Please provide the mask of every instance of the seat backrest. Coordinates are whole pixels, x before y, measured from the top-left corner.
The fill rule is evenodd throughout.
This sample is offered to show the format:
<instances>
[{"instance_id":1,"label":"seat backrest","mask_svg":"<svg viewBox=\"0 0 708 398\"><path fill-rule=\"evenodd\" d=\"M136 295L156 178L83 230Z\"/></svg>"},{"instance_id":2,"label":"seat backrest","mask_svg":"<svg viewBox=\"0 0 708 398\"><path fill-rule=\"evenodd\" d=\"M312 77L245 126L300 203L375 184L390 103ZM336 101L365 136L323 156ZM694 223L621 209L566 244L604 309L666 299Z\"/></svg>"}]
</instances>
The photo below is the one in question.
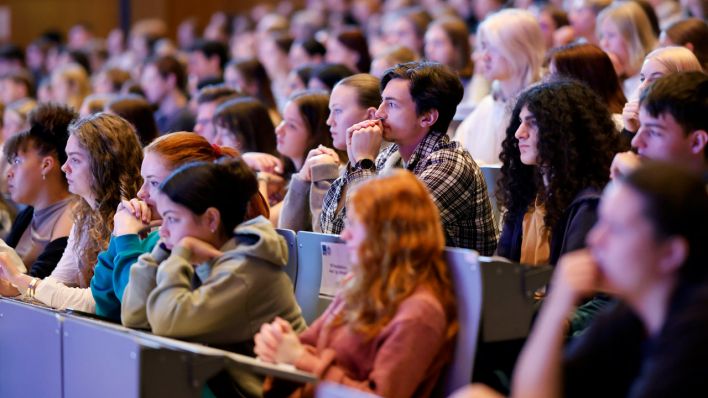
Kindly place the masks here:
<instances>
[{"instance_id":1,"label":"seat backrest","mask_svg":"<svg viewBox=\"0 0 708 398\"><path fill-rule=\"evenodd\" d=\"M332 302L331 298L319 296L322 274L322 242L343 243L338 235L334 235L303 231L297 233L298 251L298 269L295 287L295 295L303 316L308 324L311 324L327 307Z\"/></svg>"},{"instance_id":2,"label":"seat backrest","mask_svg":"<svg viewBox=\"0 0 708 398\"><path fill-rule=\"evenodd\" d=\"M529 333L532 321L537 309L537 304L533 294L548 283L553 271L552 266L532 266L509 262L505 259L480 257L479 261L482 274L482 282L485 289L483 293L483 316L484 321L481 333L481 342L498 342L525 338Z\"/></svg>"},{"instance_id":3,"label":"seat backrest","mask_svg":"<svg viewBox=\"0 0 708 398\"><path fill-rule=\"evenodd\" d=\"M285 269L286 274L290 277L294 287L296 283L297 278L298 266L298 257L297 238L296 234L293 230L277 228L276 231L285 239L288 246L288 262Z\"/></svg>"},{"instance_id":4,"label":"seat backrest","mask_svg":"<svg viewBox=\"0 0 708 398\"><path fill-rule=\"evenodd\" d=\"M497 204L496 195L497 182L501 177L501 165L486 165L480 167L487 186L488 194L491 203L493 216L498 226L501 222L501 208L500 210Z\"/></svg>"},{"instance_id":5,"label":"seat backrest","mask_svg":"<svg viewBox=\"0 0 708 398\"><path fill-rule=\"evenodd\" d=\"M457 316L459 324L459 328L452 361L445 376L444 391L446 396L471 382L474 360L476 353L481 319L483 291L481 272L477 252L468 249L454 248L447 248L445 251L446 259L454 286L457 303Z\"/></svg>"}]
</instances>

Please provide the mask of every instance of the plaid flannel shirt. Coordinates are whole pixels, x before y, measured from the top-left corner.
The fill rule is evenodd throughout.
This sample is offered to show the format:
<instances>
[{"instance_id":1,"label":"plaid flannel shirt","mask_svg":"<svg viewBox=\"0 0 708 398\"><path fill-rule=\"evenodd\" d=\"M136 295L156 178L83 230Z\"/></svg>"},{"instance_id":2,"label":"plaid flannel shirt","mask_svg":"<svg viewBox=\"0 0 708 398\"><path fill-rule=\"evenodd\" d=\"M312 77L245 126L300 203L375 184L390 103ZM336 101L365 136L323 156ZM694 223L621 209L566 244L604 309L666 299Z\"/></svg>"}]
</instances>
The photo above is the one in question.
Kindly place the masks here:
<instances>
[{"instance_id":1,"label":"plaid flannel shirt","mask_svg":"<svg viewBox=\"0 0 708 398\"><path fill-rule=\"evenodd\" d=\"M476 249L481 255L493 255L497 242L497 230L492 213L485 180L479 168L470 155L458 142L450 141L445 133L431 131L420 143L406 165L402 161L397 145L393 144L382 151L376 158L376 171L348 167L345 173L334 182L325 196L319 224L323 233L338 234L343 230L346 213L346 204L337 212L337 207L346 186L351 187L360 182L376 175L385 169L393 167L404 167L415 174L427 187L440 211L440 215L448 246Z\"/></svg>"}]
</instances>

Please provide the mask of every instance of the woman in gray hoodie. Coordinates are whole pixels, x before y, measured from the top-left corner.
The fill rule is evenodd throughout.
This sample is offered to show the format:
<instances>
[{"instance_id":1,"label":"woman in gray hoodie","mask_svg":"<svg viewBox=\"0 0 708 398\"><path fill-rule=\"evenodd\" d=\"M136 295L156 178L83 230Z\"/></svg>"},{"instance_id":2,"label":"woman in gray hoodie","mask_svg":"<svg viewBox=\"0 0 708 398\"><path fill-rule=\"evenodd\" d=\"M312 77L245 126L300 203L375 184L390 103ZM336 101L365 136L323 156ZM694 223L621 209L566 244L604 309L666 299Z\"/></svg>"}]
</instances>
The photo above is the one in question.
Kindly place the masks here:
<instances>
[{"instance_id":1,"label":"woman in gray hoodie","mask_svg":"<svg viewBox=\"0 0 708 398\"><path fill-rule=\"evenodd\" d=\"M202 162L189 164L178 169L163 182L156 200L157 208L163 219L160 231L160 242L151 253L142 255L131 270L130 279L123 298L121 316L124 326L151 329L154 334L193 341L253 356L253 337L264 322L269 322L278 316L290 322L295 330L304 330L305 324L294 296L292 284L284 271L288 256L287 246L266 218L260 217L242 223L248 201L257 189L257 181L251 170L242 161L232 161L223 164ZM246 396L260 396L261 380L254 375L241 372L232 376L233 386Z\"/></svg>"}]
</instances>

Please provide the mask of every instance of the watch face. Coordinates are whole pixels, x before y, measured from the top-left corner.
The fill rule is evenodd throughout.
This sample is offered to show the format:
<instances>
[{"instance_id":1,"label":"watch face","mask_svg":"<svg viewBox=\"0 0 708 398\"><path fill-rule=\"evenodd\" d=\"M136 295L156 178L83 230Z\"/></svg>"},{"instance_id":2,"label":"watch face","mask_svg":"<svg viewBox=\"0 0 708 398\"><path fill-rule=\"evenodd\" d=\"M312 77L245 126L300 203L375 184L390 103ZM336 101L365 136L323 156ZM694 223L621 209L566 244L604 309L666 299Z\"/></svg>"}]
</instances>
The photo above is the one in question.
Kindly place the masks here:
<instances>
[{"instance_id":1,"label":"watch face","mask_svg":"<svg viewBox=\"0 0 708 398\"><path fill-rule=\"evenodd\" d=\"M374 170L376 166L375 165L374 161L370 159L361 159L357 164L359 168L364 169L370 170Z\"/></svg>"}]
</instances>

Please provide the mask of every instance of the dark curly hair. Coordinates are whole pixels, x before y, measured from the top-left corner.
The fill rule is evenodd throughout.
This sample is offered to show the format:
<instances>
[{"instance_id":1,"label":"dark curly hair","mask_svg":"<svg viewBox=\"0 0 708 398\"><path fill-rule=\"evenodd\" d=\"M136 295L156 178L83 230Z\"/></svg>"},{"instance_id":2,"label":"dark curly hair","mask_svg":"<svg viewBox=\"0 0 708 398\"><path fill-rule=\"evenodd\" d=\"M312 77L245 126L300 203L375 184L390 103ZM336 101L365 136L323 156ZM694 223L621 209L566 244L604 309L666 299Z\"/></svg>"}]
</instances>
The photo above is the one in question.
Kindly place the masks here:
<instances>
[{"instance_id":1,"label":"dark curly hair","mask_svg":"<svg viewBox=\"0 0 708 398\"><path fill-rule=\"evenodd\" d=\"M544 205L546 212L544 223L546 227L552 229L578 193L588 187L602 189L609 180L609 170L614 154L619 150L619 136L607 107L591 89L580 83L567 80L561 80L533 86L521 94L513 111L510 124L507 129L500 157L503 164L501 169L502 175L498 185L498 200L508 211L505 217L511 217L525 210L537 197ZM514 136L521 123L519 114L525 106L535 118L538 131L538 167L521 163L518 141ZM544 185L544 177L549 185Z\"/></svg>"}]
</instances>

